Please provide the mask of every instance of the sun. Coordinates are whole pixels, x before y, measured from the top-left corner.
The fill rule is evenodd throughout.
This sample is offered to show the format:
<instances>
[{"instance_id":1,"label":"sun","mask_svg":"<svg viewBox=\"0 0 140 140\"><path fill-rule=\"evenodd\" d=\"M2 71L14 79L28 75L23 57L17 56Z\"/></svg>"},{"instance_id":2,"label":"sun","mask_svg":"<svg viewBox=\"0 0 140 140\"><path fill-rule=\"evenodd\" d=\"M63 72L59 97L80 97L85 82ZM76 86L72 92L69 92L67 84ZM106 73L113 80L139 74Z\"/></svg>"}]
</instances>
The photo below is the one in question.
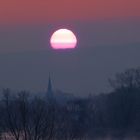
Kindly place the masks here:
<instances>
[{"instance_id":1,"label":"sun","mask_svg":"<svg viewBox=\"0 0 140 140\"><path fill-rule=\"evenodd\" d=\"M56 31L52 34L52 35L50 39L50 43L52 48L55 49L74 49L76 47L77 43L77 39L75 35L71 30L65 29L60 29Z\"/></svg>"}]
</instances>

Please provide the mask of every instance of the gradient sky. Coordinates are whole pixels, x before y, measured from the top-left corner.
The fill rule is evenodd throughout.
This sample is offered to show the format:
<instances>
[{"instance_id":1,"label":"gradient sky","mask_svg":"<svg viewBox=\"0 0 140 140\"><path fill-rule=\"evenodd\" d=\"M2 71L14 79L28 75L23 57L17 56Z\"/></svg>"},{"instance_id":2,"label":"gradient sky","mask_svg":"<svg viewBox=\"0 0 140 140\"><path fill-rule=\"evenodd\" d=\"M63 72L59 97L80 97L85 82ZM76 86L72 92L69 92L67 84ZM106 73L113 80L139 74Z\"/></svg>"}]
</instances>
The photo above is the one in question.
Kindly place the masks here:
<instances>
[{"instance_id":1,"label":"gradient sky","mask_svg":"<svg viewBox=\"0 0 140 140\"><path fill-rule=\"evenodd\" d=\"M138 0L56 0L21 0L23 1L15 0L0 0L0 23L6 24L19 23L26 23L33 22L40 23L56 21L61 20L91 20L95 19L112 18L122 18L127 17L140 16L140 1Z\"/></svg>"},{"instance_id":2,"label":"gradient sky","mask_svg":"<svg viewBox=\"0 0 140 140\"><path fill-rule=\"evenodd\" d=\"M81 95L85 95L85 93L99 93L108 91L110 88L108 84L108 78L112 77L117 72L121 72L128 68L140 66L140 0L56 0L44 0L26 0L22 1L16 0L0 0L0 88L7 87L14 89L25 89L37 92L38 91L46 91L49 71L51 73L54 85L54 89L59 89ZM76 34L78 41L77 49L69 51L55 51L50 48L49 40L52 32L61 27L70 29Z\"/></svg>"}]
</instances>

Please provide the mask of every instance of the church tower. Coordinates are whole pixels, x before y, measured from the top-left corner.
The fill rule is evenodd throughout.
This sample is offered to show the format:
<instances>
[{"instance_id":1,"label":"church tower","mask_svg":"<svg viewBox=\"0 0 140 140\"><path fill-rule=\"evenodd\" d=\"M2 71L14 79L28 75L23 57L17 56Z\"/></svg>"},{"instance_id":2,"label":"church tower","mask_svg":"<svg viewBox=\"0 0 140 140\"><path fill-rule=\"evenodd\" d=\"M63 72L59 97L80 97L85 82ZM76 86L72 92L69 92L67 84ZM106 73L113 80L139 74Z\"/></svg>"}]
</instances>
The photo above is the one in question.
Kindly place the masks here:
<instances>
[{"instance_id":1,"label":"church tower","mask_svg":"<svg viewBox=\"0 0 140 140\"><path fill-rule=\"evenodd\" d=\"M50 74L49 76L48 83L48 87L46 97L47 97L47 101L52 101L54 97L53 96L52 84Z\"/></svg>"}]
</instances>

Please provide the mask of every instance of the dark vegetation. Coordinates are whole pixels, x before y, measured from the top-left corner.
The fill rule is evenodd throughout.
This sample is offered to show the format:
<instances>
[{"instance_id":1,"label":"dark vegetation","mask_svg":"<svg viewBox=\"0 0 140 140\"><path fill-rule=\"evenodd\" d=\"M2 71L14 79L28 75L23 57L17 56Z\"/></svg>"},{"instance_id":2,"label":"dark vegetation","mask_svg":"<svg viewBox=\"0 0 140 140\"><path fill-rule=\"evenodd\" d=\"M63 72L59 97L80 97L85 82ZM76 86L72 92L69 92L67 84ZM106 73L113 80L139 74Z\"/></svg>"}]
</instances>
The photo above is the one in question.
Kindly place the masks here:
<instances>
[{"instance_id":1,"label":"dark vegetation","mask_svg":"<svg viewBox=\"0 0 140 140\"><path fill-rule=\"evenodd\" d=\"M100 136L105 137L109 135L119 138L123 138L127 135L135 136L139 137L140 131L140 68L135 69L129 69L122 73L116 75L114 79L108 80L113 88L113 92L106 94L102 94L94 96L90 96L86 98L77 98L71 99L64 103L59 104L58 102L54 100L47 102L45 98L38 97L31 95L26 91L22 91L18 93L13 93L8 89L3 90L3 96L0 102L0 126L1 138L6 140L8 139L21 140L19 139L26 140L80 140L88 138L94 139L96 137Z\"/></svg>"}]
</instances>

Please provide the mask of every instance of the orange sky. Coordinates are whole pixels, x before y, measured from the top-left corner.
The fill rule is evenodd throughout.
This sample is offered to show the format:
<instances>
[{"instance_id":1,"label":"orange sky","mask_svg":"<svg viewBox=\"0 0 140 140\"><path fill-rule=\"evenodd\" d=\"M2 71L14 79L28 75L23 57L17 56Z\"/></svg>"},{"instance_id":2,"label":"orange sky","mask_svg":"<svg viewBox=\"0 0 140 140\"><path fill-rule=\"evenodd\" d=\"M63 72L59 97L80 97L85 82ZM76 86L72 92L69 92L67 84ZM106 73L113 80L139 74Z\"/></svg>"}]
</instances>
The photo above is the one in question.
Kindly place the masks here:
<instances>
[{"instance_id":1,"label":"orange sky","mask_svg":"<svg viewBox=\"0 0 140 140\"><path fill-rule=\"evenodd\" d=\"M46 22L50 22L60 20L92 20L106 18L121 18L127 17L140 16L140 0L0 0L0 23L5 24L5 23L9 24L13 23L36 22L42 23Z\"/></svg>"}]
</instances>

